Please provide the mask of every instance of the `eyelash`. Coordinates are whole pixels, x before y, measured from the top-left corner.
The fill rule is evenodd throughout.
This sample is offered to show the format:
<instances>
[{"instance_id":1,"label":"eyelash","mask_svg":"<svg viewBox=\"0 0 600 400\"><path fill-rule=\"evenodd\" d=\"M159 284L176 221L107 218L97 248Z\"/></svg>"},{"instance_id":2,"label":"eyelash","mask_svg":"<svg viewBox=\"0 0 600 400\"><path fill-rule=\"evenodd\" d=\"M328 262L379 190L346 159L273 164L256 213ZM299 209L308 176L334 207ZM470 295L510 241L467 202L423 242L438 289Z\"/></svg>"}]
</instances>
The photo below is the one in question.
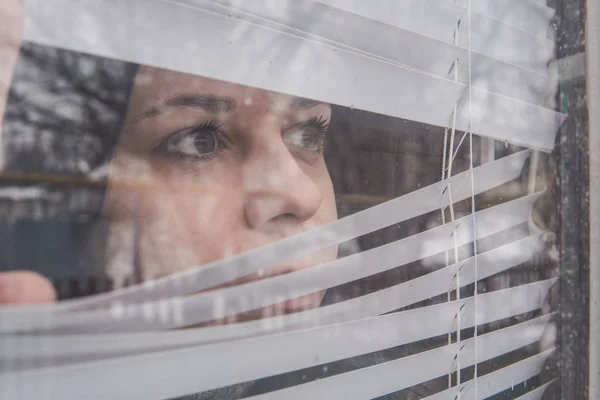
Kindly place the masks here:
<instances>
[{"instance_id":1,"label":"eyelash","mask_svg":"<svg viewBox=\"0 0 600 400\"><path fill-rule=\"evenodd\" d=\"M222 124L216 120L210 120L194 127L194 129L206 129L213 130L216 132L221 130Z\"/></svg>"},{"instance_id":2,"label":"eyelash","mask_svg":"<svg viewBox=\"0 0 600 400\"><path fill-rule=\"evenodd\" d=\"M324 133L328 131L329 125L329 121L325 118L323 116L319 116L319 117L314 116L310 118L309 119L306 124L310 124L314 127L320 130Z\"/></svg>"},{"instance_id":3,"label":"eyelash","mask_svg":"<svg viewBox=\"0 0 600 400\"><path fill-rule=\"evenodd\" d=\"M209 160L219 155L221 151L225 149L229 141L227 137L221 132L222 124L215 120L210 120L200 124L174 132L167 136L159 145L155 147L153 151L160 154L177 160L194 162L200 160ZM195 131L206 131L213 134L218 143L218 149L211 153L203 155L191 155L179 152L171 152L168 148L169 141L176 137L181 140Z\"/></svg>"}]
</instances>

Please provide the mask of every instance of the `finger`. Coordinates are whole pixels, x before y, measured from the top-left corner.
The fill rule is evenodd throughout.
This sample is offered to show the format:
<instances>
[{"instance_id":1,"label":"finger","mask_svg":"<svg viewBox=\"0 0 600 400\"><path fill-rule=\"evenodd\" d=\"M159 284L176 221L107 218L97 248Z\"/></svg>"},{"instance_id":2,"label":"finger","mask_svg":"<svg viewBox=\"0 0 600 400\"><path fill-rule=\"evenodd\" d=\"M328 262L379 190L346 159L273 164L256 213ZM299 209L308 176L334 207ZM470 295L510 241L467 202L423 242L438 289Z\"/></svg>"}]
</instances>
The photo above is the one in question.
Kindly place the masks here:
<instances>
[{"instance_id":1,"label":"finger","mask_svg":"<svg viewBox=\"0 0 600 400\"><path fill-rule=\"evenodd\" d=\"M23 19L23 4L22 0L1 0L0 3L0 122L2 121L5 110L7 97L15 65L18 57L20 44L22 39Z\"/></svg>"},{"instance_id":2,"label":"finger","mask_svg":"<svg viewBox=\"0 0 600 400\"><path fill-rule=\"evenodd\" d=\"M27 271L16 271L12 272L4 272L0 273L0 304L31 304L52 302L56 300L56 294L52 284L48 279L36 273Z\"/></svg>"}]
</instances>

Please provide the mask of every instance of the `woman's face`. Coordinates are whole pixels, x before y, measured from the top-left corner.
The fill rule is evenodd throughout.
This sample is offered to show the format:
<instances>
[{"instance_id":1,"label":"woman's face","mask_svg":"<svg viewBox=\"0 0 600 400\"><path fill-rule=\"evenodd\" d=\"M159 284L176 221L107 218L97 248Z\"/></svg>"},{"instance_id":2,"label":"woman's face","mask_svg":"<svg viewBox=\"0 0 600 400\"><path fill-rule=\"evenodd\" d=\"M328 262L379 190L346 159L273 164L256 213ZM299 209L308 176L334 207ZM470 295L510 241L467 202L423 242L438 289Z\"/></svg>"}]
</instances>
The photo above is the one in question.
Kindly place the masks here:
<instances>
[{"instance_id":1,"label":"woman's face","mask_svg":"<svg viewBox=\"0 0 600 400\"><path fill-rule=\"evenodd\" d=\"M144 67L138 72L131 95L125 124L110 173L110 181L105 213L112 223L109 241L109 274L116 278L133 272L124 270L124 266L137 265L138 279L150 280L240 253L327 223L337 218L332 184L323 156L323 144L331 114L328 104L171 71ZM266 269L261 276L268 276L305 268L334 259L338 248L331 248ZM322 292L277 306L284 312L318 306Z\"/></svg>"}]
</instances>

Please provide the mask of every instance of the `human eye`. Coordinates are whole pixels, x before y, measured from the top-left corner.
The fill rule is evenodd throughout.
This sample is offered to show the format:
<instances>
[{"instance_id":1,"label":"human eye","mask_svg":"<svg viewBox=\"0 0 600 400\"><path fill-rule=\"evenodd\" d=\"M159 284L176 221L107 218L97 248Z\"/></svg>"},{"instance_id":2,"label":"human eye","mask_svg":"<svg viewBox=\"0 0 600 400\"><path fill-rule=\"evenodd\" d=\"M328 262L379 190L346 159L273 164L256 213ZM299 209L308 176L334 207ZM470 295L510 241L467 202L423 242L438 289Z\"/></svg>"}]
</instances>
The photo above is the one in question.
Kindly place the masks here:
<instances>
[{"instance_id":1,"label":"human eye","mask_svg":"<svg viewBox=\"0 0 600 400\"><path fill-rule=\"evenodd\" d=\"M171 158L193 160L202 160L209 159L215 156L222 150L226 148L227 144L225 137L220 129L221 125L215 121L210 121L200 125L183 129L171 134L158 145L154 150L154 152Z\"/></svg>"},{"instance_id":2,"label":"human eye","mask_svg":"<svg viewBox=\"0 0 600 400\"><path fill-rule=\"evenodd\" d=\"M294 125L287 129L283 134L283 139L286 145L306 150L316 154L322 154L325 135L329 124L328 120L321 116L319 117L311 117L308 121Z\"/></svg>"}]
</instances>

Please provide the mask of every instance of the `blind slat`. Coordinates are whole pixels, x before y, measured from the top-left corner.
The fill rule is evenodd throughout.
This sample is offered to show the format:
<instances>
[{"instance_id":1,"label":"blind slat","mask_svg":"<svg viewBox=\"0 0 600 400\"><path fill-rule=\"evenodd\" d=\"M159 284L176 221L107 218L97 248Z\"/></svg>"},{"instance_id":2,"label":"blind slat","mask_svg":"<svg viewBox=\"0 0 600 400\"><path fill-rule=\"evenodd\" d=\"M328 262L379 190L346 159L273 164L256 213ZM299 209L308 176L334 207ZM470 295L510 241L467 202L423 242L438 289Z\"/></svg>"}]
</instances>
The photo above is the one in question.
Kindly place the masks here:
<instances>
[{"instance_id":1,"label":"blind slat","mask_svg":"<svg viewBox=\"0 0 600 400\"><path fill-rule=\"evenodd\" d=\"M473 380L468 381L460 385L428 397L422 400L454 400L460 395L460 400L482 400L511 387L518 383L523 382L534 377L540 373L545 361L557 349L553 348L515 363L496 371L477 377L477 389Z\"/></svg>"},{"instance_id":2,"label":"blind slat","mask_svg":"<svg viewBox=\"0 0 600 400\"><path fill-rule=\"evenodd\" d=\"M154 0L133 0L126 2L114 0L84 0L74 3L67 0L44 1L34 0L27 2L25 38L33 42L101 55L189 73L313 99L444 127L448 126L456 103L464 105L469 91L466 85L336 47L276 31L272 29L196 8ZM472 87L473 119L465 109L458 115L455 127L462 132L471 129L474 133L545 151L552 150L556 131L564 116L551 110ZM219 57L189 56L195 50L202 54L219 54ZM236 68L223 68L232 65Z\"/></svg>"},{"instance_id":3,"label":"blind slat","mask_svg":"<svg viewBox=\"0 0 600 400\"><path fill-rule=\"evenodd\" d=\"M441 311L437 317L432 315L427 319L422 317L426 309L414 310L336 326L243 341L139 355L70 365L66 366L0 374L0 386L13 390L23 389L24 393L15 393L7 398L28 399L43 387L47 398L79 397L88 399L121 398L170 398L276 374L402 344L422 336L419 325L424 324L441 334L453 330L453 310L458 313L461 304L469 300L461 300L427 308ZM384 371L392 369L404 371L402 364L411 361L413 375L405 382L408 386L451 372L451 364L444 365L443 357L450 357L450 362L459 351L465 367L474 361L474 343L472 339L450 346L419 354L386 364ZM539 340L550 316L546 316L478 337L477 341L479 361L495 357ZM505 300L508 308L521 308L524 298L520 295L515 296L521 301L513 300L515 292L524 291L522 287L479 296L478 300L495 304ZM434 370L427 361L433 352L441 360ZM257 361L253 363L238 363L240 354ZM494 306L496 316L505 317L504 307ZM332 382L338 391L343 387L343 382ZM492 314L486 314L480 321L488 321ZM384 379L376 381L386 388ZM303 393L306 385L300 385L300 389ZM469 326L470 321L465 321L464 328ZM446 319L446 323L442 323L439 318ZM360 370L366 371L380 366ZM344 381L350 377L345 373ZM415 324L405 322L414 320ZM388 323L395 318L395 323ZM191 362L195 367L189 368Z\"/></svg>"},{"instance_id":4,"label":"blind slat","mask_svg":"<svg viewBox=\"0 0 600 400\"><path fill-rule=\"evenodd\" d=\"M351 12L425 35L450 44L454 43L452 35L456 27L457 18L464 20L467 16L468 0L451 1L443 0L379 0L376 5L367 8L363 2L354 0L315 0L318 2ZM505 43L512 47L517 43L507 38L515 39L515 35L519 35L522 42L537 40L538 44L551 42L553 38L548 32L548 28L555 13L553 9L539 3L531 5L529 0L517 1L520 5L509 4L510 0L497 1L493 0L486 0L484 5L477 1L472 1L471 24L472 36L485 38L490 34L485 26L495 26L499 37L506 36ZM495 53L485 53L491 50L484 47L478 48L475 41L472 45L472 50L490 55ZM467 37L466 33L462 38L458 38L459 46L466 48ZM520 22L514 23L515 19L526 20L528 24Z\"/></svg>"},{"instance_id":5,"label":"blind slat","mask_svg":"<svg viewBox=\"0 0 600 400\"><path fill-rule=\"evenodd\" d=\"M517 178L531 152L526 150L473 169L474 188L470 187L470 171L460 173L448 179L410 193L393 200L341 219L324 226L290 237L269 245L220 261L154 281L147 285L140 285L116 290L110 293L77 300L66 301L50 306L22 307L15 308L5 307L0 310L0 331L6 320L15 314L21 316L28 311L44 315L55 312L84 310L111 306L115 301L132 302L194 293L258 271L292 258L320 250L432 211L440 209L448 205L448 195L447 190L451 190L452 198L455 202L471 197L472 189L476 195Z\"/></svg>"},{"instance_id":6,"label":"blind slat","mask_svg":"<svg viewBox=\"0 0 600 400\"><path fill-rule=\"evenodd\" d=\"M521 396L514 400L540 400L549 386L555 382L551 381Z\"/></svg>"},{"instance_id":7,"label":"blind slat","mask_svg":"<svg viewBox=\"0 0 600 400\"><path fill-rule=\"evenodd\" d=\"M517 383L524 382L540 374L545 362L548 358L556 349L550 349L539 354L530 357L526 359L479 378L477 381L477 389L473 383L465 389L461 398L466 400L471 399L482 400L512 387Z\"/></svg>"},{"instance_id":8,"label":"blind slat","mask_svg":"<svg viewBox=\"0 0 600 400\"><path fill-rule=\"evenodd\" d=\"M467 16L451 9L461 8L446 1L434 2L426 11L423 4L415 4L416 0L405 0L392 6L378 2L374 4L354 1L332 2L336 7L313 1L282 0L265 7L264 3L226 0L213 1L199 0L176 0L176 2L236 17L247 21L269 26L273 29L314 40L322 40L333 46L351 49L382 60L403 65L444 78L455 80L454 68L457 72L456 80L467 85L470 78L474 87L544 106L548 97L554 94L555 84L548 74L548 63L554 56L554 43L547 39L540 39L479 15L471 20L471 37L476 40L471 45L471 75L465 57L467 32L466 23L455 33L458 21ZM372 40L376 37L385 37L387 40ZM460 39L459 43L454 43L455 38Z\"/></svg>"},{"instance_id":9,"label":"blind slat","mask_svg":"<svg viewBox=\"0 0 600 400\"><path fill-rule=\"evenodd\" d=\"M533 35L552 38L550 25L555 13L553 9L549 7L543 2L534 0L458 0L456 3L466 8L470 2L472 9L476 12L498 20L528 32Z\"/></svg>"},{"instance_id":10,"label":"blind slat","mask_svg":"<svg viewBox=\"0 0 600 400\"><path fill-rule=\"evenodd\" d=\"M493 12L493 17L484 9L490 7L474 7L471 14L471 50L521 67L536 69L531 62L520 63L523 59L510 53L519 52L522 47L532 49L536 55L542 49L553 49L553 37L548 35L548 27L555 11L547 7L529 7L529 11L515 16L510 15L518 8L511 8L500 2L492 0L492 4L498 5L500 11ZM455 44L454 34L458 20L464 21L467 17L467 1L453 2L442 0L379 0L375 5L360 1L336 0L315 0L321 3L411 31L450 44ZM468 37L466 25L461 23L458 33L465 33L455 38L459 47L467 49ZM512 25L508 16L527 19L526 31ZM496 18L504 14L507 18ZM523 57L531 57L531 55L523 55ZM520 44L515 49L515 43ZM501 22L504 20L510 23Z\"/></svg>"}]
</instances>

